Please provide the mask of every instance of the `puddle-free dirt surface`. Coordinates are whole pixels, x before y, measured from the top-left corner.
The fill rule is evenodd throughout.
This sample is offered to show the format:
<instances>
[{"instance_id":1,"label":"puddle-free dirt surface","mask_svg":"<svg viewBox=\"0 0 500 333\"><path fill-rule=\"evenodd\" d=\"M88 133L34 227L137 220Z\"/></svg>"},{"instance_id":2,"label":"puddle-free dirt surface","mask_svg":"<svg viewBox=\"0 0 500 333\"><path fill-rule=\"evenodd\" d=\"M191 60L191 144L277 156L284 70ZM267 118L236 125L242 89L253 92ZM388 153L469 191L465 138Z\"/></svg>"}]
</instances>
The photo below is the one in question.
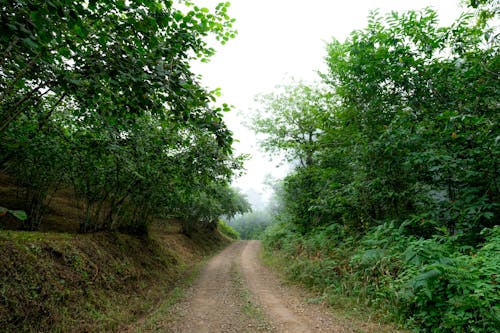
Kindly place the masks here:
<instances>
[{"instance_id":1,"label":"puddle-free dirt surface","mask_svg":"<svg viewBox=\"0 0 500 333\"><path fill-rule=\"evenodd\" d=\"M272 330L264 316L260 313L245 286L240 273L239 260L243 251L246 246L246 242L236 242L211 259L202 270L199 277L192 287L188 290L183 301L174 306L174 317L177 319L166 328L166 332L214 333L233 332L271 332Z\"/></svg>"},{"instance_id":2,"label":"puddle-free dirt surface","mask_svg":"<svg viewBox=\"0 0 500 333\"><path fill-rule=\"evenodd\" d=\"M202 270L199 277L186 292L182 300L171 308L169 318L160 327L156 326L154 331L161 332L201 333L254 332L299 333L313 332L396 332L374 323L355 321L337 316L326 305L309 302L311 295L300 288L284 284L272 270L261 263L261 245L259 241L238 241L228 247L209 261ZM139 329L140 332L148 331Z\"/></svg>"}]
</instances>

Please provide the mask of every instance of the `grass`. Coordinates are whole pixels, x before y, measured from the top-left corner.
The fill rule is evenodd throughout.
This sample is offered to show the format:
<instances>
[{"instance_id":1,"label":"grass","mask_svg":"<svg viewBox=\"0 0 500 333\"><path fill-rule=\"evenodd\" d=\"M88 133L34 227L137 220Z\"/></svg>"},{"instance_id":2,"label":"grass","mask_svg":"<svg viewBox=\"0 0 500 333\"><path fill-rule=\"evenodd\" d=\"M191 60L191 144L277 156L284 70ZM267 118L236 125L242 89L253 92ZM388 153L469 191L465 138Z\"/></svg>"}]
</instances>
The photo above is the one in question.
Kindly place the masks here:
<instances>
[{"instance_id":1,"label":"grass","mask_svg":"<svg viewBox=\"0 0 500 333\"><path fill-rule=\"evenodd\" d=\"M149 229L149 236L136 237L116 232L85 234L78 234L80 208L73 199L74 193L69 189L63 189L54 194L39 232L17 231L23 226L18 220L7 216L0 216L0 332L100 332L119 331L163 307L168 307L163 303L173 302L180 297L182 289L178 282L191 273L193 266L231 241L216 230L196 230L188 237L182 234L182 222L174 219L156 219ZM14 179L4 174L0 174L0 198L5 201L2 205L22 208L17 201L19 189Z\"/></svg>"},{"instance_id":2,"label":"grass","mask_svg":"<svg viewBox=\"0 0 500 333\"><path fill-rule=\"evenodd\" d=\"M189 238L179 233L162 232L161 228L156 228L149 237L135 237L118 233L100 233L84 235L42 232L6 231L0 230L0 322L3 332L72 332L76 331L97 332L107 332L120 330L152 312L158 316L182 295L178 281L182 280L185 274L191 275L194 264L228 242L217 233L193 235Z\"/></svg>"},{"instance_id":3,"label":"grass","mask_svg":"<svg viewBox=\"0 0 500 333\"><path fill-rule=\"evenodd\" d=\"M257 320L260 322L266 321L264 313L260 307L256 305L251 293L246 287L240 272L237 268L235 263L231 268L231 276L232 282L235 286L238 291L243 304L241 308L242 312L249 317Z\"/></svg>"},{"instance_id":4,"label":"grass","mask_svg":"<svg viewBox=\"0 0 500 333\"><path fill-rule=\"evenodd\" d=\"M155 332L164 327L168 327L167 323L175 319L172 313L172 307L186 297L186 291L193 283L195 279L199 276L201 269L206 263L209 257L206 257L190 269L183 279L179 280L177 285L171 290L167 291L164 299L158 304L154 305L155 310L148 313L146 316L129 327L127 331L139 333L148 332Z\"/></svg>"},{"instance_id":5,"label":"grass","mask_svg":"<svg viewBox=\"0 0 500 333\"><path fill-rule=\"evenodd\" d=\"M233 263L231 267L231 281L237 291L241 301L240 309L245 316L250 319L251 323L245 331L249 333L257 331L274 332L274 330L262 308L258 304L250 291L246 286L245 278L241 275L241 271L236 263Z\"/></svg>"}]
</instances>

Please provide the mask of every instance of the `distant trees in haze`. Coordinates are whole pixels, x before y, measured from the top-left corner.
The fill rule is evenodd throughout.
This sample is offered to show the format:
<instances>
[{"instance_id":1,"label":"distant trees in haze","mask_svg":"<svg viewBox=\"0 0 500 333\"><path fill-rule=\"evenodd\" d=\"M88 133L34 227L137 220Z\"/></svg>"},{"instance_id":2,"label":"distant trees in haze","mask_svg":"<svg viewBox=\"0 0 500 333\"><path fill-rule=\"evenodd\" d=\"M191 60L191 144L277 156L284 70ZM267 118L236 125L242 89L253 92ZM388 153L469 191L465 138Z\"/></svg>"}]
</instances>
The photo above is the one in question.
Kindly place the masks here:
<instances>
[{"instance_id":1,"label":"distant trees in haze","mask_svg":"<svg viewBox=\"0 0 500 333\"><path fill-rule=\"evenodd\" d=\"M267 210L255 210L251 212L236 216L232 219L227 222L232 227L239 232L241 239L261 239L266 229L272 222L272 214Z\"/></svg>"}]
</instances>

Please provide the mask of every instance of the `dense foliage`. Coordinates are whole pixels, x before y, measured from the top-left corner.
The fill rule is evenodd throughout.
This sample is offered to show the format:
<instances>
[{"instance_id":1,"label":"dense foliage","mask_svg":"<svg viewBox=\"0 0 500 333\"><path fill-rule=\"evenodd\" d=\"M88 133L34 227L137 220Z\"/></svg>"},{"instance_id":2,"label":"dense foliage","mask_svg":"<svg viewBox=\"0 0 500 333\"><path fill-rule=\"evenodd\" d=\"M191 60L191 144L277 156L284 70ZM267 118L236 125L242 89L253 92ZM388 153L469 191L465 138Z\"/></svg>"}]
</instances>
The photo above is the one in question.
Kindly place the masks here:
<instances>
[{"instance_id":1,"label":"dense foliage","mask_svg":"<svg viewBox=\"0 0 500 333\"><path fill-rule=\"evenodd\" d=\"M267 231L266 244L294 261L287 269L293 277L327 290L360 297L389 310L407 324L432 332L491 332L500 325L499 288L500 259L498 229L500 218L500 101L498 34L485 23L495 6L484 7L494 2L484 1L477 5L487 11L479 22L471 14L463 14L451 27L439 27L436 13L430 9L390 14L384 17L372 12L365 29L354 31L344 43L334 40L327 47L328 72L322 74L323 84L307 86L299 81L261 100L263 105L253 124L255 131L267 134L262 146L271 152L284 151L297 167L284 179L281 210L276 223Z\"/></svg>"},{"instance_id":2,"label":"dense foliage","mask_svg":"<svg viewBox=\"0 0 500 333\"><path fill-rule=\"evenodd\" d=\"M230 238L235 240L240 239L240 235L238 231L235 230L232 226L228 225L225 221L221 220L219 220L218 223L218 230L224 235Z\"/></svg>"},{"instance_id":3,"label":"dense foliage","mask_svg":"<svg viewBox=\"0 0 500 333\"><path fill-rule=\"evenodd\" d=\"M215 225L220 215L229 215L246 210L228 185L235 171L241 167L241 159L232 156L232 135L222 120L222 112L228 110L227 105L213 106L219 91L208 91L199 84L198 77L191 71L190 62L197 58L204 61L215 52L205 41L210 34L223 43L236 35L226 11L230 3L219 3L213 13L188 1L164 1L154 0L132 1L10 1L0 0L0 171L16 178L20 188L23 207L29 215L25 227L36 230L42 221L51 196L61 188L71 188L81 209L80 230L84 232L119 228L140 233L152 216L173 216Z\"/></svg>"}]
</instances>

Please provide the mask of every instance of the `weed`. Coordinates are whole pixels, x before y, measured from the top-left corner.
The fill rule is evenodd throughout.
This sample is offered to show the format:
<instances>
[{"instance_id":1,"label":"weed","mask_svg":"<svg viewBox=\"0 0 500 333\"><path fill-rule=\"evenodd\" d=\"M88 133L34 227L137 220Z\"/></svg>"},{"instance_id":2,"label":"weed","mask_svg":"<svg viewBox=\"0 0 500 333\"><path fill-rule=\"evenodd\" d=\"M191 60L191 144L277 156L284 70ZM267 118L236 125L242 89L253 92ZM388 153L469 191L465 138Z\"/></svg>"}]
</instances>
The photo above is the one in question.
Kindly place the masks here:
<instances>
[{"instance_id":1,"label":"weed","mask_svg":"<svg viewBox=\"0 0 500 333\"><path fill-rule=\"evenodd\" d=\"M218 223L218 230L224 235L234 240L240 239L240 235L238 231L237 231L232 227L226 224L223 220L219 220Z\"/></svg>"},{"instance_id":2,"label":"weed","mask_svg":"<svg viewBox=\"0 0 500 333\"><path fill-rule=\"evenodd\" d=\"M256 319L260 322L264 322L265 318L264 314L261 308L256 305L254 300L249 290L245 286L243 279L240 273L237 269L234 263L231 268L231 275L232 283L237 287L235 288L239 291L239 295L242 301L242 305L241 309L243 313L247 315L248 317Z\"/></svg>"}]
</instances>

